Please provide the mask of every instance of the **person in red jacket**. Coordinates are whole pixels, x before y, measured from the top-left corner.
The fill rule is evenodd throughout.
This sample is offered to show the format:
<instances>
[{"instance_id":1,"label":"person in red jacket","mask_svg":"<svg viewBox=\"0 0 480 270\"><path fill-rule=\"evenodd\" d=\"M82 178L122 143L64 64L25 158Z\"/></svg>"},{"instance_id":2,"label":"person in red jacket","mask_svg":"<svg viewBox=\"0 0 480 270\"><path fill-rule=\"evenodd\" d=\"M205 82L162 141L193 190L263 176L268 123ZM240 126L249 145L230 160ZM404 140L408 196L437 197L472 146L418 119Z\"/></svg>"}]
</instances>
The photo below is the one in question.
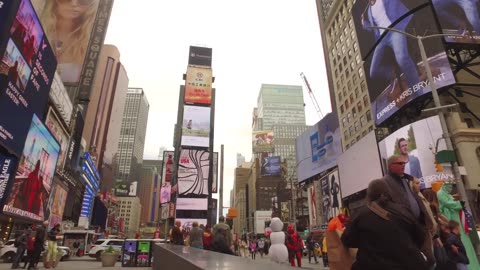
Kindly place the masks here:
<instances>
[{"instance_id":1,"label":"person in red jacket","mask_svg":"<svg viewBox=\"0 0 480 270\"><path fill-rule=\"evenodd\" d=\"M207 250L211 250L213 243L213 236L211 232L210 225L208 224L205 226L205 230L202 237L203 243L203 249Z\"/></svg>"},{"instance_id":2,"label":"person in red jacket","mask_svg":"<svg viewBox=\"0 0 480 270\"><path fill-rule=\"evenodd\" d=\"M302 240L298 234L293 228L293 225L289 224L287 228L287 230L286 245L288 250L289 256L289 260L291 264L291 266L295 266L295 258L297 259L297 263L298 267L301 267L302 253L301 255Z\"/></svg>"}]
</instances>

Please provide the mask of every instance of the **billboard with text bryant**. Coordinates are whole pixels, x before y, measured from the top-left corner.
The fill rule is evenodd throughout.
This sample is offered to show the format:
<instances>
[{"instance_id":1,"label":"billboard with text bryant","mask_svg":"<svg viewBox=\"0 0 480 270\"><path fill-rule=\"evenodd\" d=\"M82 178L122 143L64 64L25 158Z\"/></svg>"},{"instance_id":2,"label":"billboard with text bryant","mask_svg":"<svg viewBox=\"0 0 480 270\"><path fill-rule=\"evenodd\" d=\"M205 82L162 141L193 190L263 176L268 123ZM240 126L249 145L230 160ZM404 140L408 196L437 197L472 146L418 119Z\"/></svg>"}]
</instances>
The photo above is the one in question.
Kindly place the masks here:
<instances>
[{"instance_id":1,"label":"billboard with text bryant","mask_svg":"<svg viewBox=\"0 0 480 270\"><path fill-rule=\"evenodd\" d=\"M16 7L12 4L10 12L15 15L11 24L2 26L0 32L0 67L0 144L17 155L21 154L33 115L36 114L42 121L52 81L57 64L52 50L30 1L22 0Z\"/></svg>"},{"instance_id":2,"label":"billboard with text bryant","mask_svg":"<svg viewBox=\"0 0 480 270\"><path fill-rule=\"evenodd\" d=\"M398 0L392 1L381 0L372 2L357 1L356 5L352 10L356 25L358 36L363 38L359 42L359 46L365 58L364 67L368 90L372 105L372 112L376 125L380 125L404 106L416 99L431 92L426 72L422 60L417 40L402 34L381 29L373 29L368 26L390 27L414 35L428 35L440 33L436 25L431 7L427 5L411 15L404 17L400 15L409 12L409 1L402 1ZM428 63L432 71L436 87L440 88L456 83L441 39L436 37L424 40Z\"/></svg>"},{"instance_id":3,"label":"billboard with text bryant","mask_svg":"<svg viewBox=\"0 0 480 270\"><path fill-rule=\"evenodd\" d=\"M460 36L448 36L444 38L448 42L455 43L480 44L480 15L478 1L468 0L458 0L454 1L440 0L432 0L432 3L440 23L443 34L449 34L462 35Z\"/></svg>"}]
</instances>

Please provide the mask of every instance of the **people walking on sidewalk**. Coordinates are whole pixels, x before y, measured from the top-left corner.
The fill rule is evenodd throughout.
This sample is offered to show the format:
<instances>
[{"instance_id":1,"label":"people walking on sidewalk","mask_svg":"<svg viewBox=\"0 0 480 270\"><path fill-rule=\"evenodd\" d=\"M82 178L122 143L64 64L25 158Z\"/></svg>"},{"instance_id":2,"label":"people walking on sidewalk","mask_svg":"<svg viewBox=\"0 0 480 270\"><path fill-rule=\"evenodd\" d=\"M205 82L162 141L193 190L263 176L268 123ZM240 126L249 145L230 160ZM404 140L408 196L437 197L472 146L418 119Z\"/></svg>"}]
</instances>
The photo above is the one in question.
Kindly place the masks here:
<instances>
[{"instance_id":1,"label":"people walking on sidewalk","mask_svg":"<svg viewBox=\"0 0 480 270\"><path fill-rule=\"evenodd\" d=\"M255 258L257 250L257 243L255 239L253 238L252 237L249 244L249 248L252 259L255 260Z\"/></svg>"},{"instance_id":2,"label":"people walking on sidewalk","mask_svg":"<svg viewBox=\"0 0 480 270\"><path fill-rule=\"evenodd\" d=\"M324 268L329 266L328 260L327 245L327 238L325 234L322 240L321 251L322 249L322 258Z\"/></svg>"},{"instance_id":3,"label":"people walking on sidewalk","mask_svg":"<svg viewBox=\"0 0 480 270\"><path fill-rule=\"evenodd\" d=\"M240 246L240 256L243 257L247 257L247 251L248 247L246 239L246 237L244 236L241 237Z\"/></svg>"},{"instance_id":4,"label":"people walking on sidewalk","mask_svg":"<svg viewBox=\"0 0 480 270\"><path fill-rule=\"evenodd\" d=\"M316 264L318 264L318 261L315 252L315 242L312 231L310 232L306 240L307 243L306 243L308 251L308 257L309 263L311 263L311 259L313 255Z\"/></svg>"},{"instance_id":5,"label":"people walking on sidewalk","mask_svg":"<svg viewBox=\"0 0 480 270\"><path fill-rule=\"evenodd\" d=\"M210 225L208 223L205 227L205 228L202 239L203 243L203 249L207 250L211 250L212 249L213 241L213 235L211 231Z\"/></svg>"},{"instance_id":6,"label":"people walking on sidewalk","mask_svg":"<svg viewBox=\"0 0 480 270\"><path fill-rule=\"evenodd\" d=\"M286 242L287 250L288 248L289 260L291 266L295 266L295 258L297 261L297 266L300 267L302 266L301 263L302 256L300 248L301 246L301 239L297 232L293 229L293 225L289 224L287 228Z\"/></svg>"},{"instance_id":7,"label":"people walking on sidewalk","mask_svg":"<svg viewBox=\"0 0 480 270\"><path fill-rule=\"evenodd\" d=\"M44 247L43 248L46 238L46 228L48 225L48 221L44 221L43 226L42 225L38 225L36 229L36 232L34 244L34 249L33 254L30 259L30 264L29 262L28 268L29 270L34 269L36 268L38 263L40 260L40 256L42 251Z\"/></svg>"},{"instance_id":8,"label":"people walking on sidewalk","mask_svg":"<svg viewBox=\"0 0 480 270\"><path fill-rule=\"evenodd\" d=\"M261 237L258 241L257 246L258 248L257 249L261 256L261 258L263 258L265 246L265 240L262 238Z\"/></svg>"},{"instance_id":9,"label":"people walking on sidewalk","mask_svg":"<svg viewBox=\"0 0 480 270\"><path fill-rule=\"evenodd\" d=\"M231 255L235 255L231 248L228 244L228 239L227 234L228 232L223 228L218 228L215 234L214 233L214 238L213 242L212 251Z\"/></svg>"},{"instance_id":10,"label":"people walking on sidewalk","mask_svg":"<svg viewBox=\"0 0 480 270\"><path fill-rule=\"evenodd\" d=\"M25 260L23 268L25 269L27 266L29 262L29 258L30 258L33 256L34 252L34 240L33 233L31 228L28 228L27 233L27 246L26 250L27 254L27 258Z\"/></svg>"},{"instance_id":11,"label":"people walking on sidewalk","mask_svg":"<svg viewBox=\"0 0 480 270\"><path fill-rule=\"evenodd\" d=\"M189 240L190 242L190 246L195 248L202 249L203 249L203 233L204 233L202 229L200 229L197 221L194 221L192 225L192 228L190 232L190 236Z\"/></svg>"},{"instance_id":12,"label":"people walking on sidewalk","mask_svg":"<svg viewBox=\"0 0 480 270\"><path fill-rule=\"evenodd\" d=\"M14 245L17 249L16 255L13 262L12 266L12 270L18 268L21 262L27 247L27 243L28 239L27 234L27 230L25 230L18 234L18 235L15 240Z\"/></svg>"},{"instance_id":13,"label":"people walking on sidewalk","mask_svg":"<svg viewBox=\"0 0 480 270\"><path fill-rule=\"evenodd\" d=\"M57 235L59 235L60 231L60 224L57 223L48 233L47 250L47 254L45 264L46 268L50 267L55 268L58 262L57 257L58 252L57 249Z\"/></svg>"}]
</instances>

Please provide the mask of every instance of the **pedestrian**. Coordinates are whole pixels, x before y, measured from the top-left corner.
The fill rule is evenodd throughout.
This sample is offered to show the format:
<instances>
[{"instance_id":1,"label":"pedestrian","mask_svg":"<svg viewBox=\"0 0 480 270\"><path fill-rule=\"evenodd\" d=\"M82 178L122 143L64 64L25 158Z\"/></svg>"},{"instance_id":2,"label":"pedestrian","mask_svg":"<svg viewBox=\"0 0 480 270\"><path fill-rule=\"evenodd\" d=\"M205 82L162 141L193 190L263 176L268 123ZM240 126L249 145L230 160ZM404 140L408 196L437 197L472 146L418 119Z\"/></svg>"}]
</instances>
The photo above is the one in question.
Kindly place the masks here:
<instances>
[{"instance_id":1,"label":"pedestrian","mask_svg":"<svg viewBox=\"0 0 480 270\"><path fill-rule=\"evenodd\" d=\"M249 244L249 248L250 254L253 260L255 260L256 256L257 247L257 243L255 239L253 238L251 238Z\"/></svg>"},{"instance_id":2,"label":"pedestrian","mask_svg":"<svg viewBox=\"0 0 480 270\"><path fill-rule=\"evenodd\" d=\"M445 247L447 252L447 256L449 257L451 261L455 262L457 270L468 270L469 259L468 259L465 247L462 242L460 236L460 227L459 223L451 219L448 226L450 233L446 239Z\"/></svg>"},{"instance_id":3,"label":"pedestrian","mask_svg":"<svg viewBox=\"0 0 480 270\"><path fill-rule=\"evenodd\" d=\"M28 263L29 263L29 258L31 258L33 256L34 252L34 240L33 233L31 228L28 228L27 233L27 257L25 260L23 268L25 269L26 268Z\"/></svg>"},{"instance_id":4,"label":"pedestrian","mask_svg":"<svg viewBox=\"0 0 480 270\"><path fill-rule=\"evenodd\" d=\"M247 250L248 246L247 245L246 236L244 235L242 235L240 243L240 256L243 257L247 257Z\"/></svg>"},{"instance_id":5,"label":"pedestrian","mask_svg":"<svg viewBox=\"0 0 480 270\"><path fill-rule=\"evenodd\" d=\"M21 263L22 259L27 248L27 243L28 239L27 236L27 232L28 231L24 230L16 237L14 245L17 249L16 255L13 262L12 266L12 270L18 268L20 263Z\"/></svg>"},{"instance_id":6,"label":"pedestrian","mask_svg":"<svg viewBox=\"0 0 480 270\"><path fill-rule=\"evenodd\" d=\"M227 232L226 230L222 228L218 228L214 236L212 247L212 250L216 252L232 255L234 255L234 254L229 245L228 246Z\"/></svg>"},{"instance_id":7,"label":"pedestrian","mask_svg":"<svg viewBox=\"0 0 480 270\"><path fill-rule=\"evenodd\" d=\"M176 219L174 227L171 230L171 238L170 240L172 244L179 245L184 245L184 241L183 234L181 228L181 221L177 220Z\"/></svg>"},{"instance_id":8,"label":"pedestrian","mask_svg":"<svg viewBox=\"0 0 480 270\"><path fill-rule=\"evenodd\" d=\"M215 239L216 232L221 228L225 231L227 239L227 243L231 250L233 244L231 232L231 229L229 225L225 223L225 218L224 216L220 216L219 219L219 223L215 224L213 227L212 231L214 239Z\"/></svg>"},{"instance_id":9,"label":"pedestrian","mask_svg":"<svg viewBox=\"0 0 480 270\"><path fill-rule=\"evenodd\" d=\"M211 250L213 243L213 235L211 232L210 226L208 223L205 227L205 230L202 237L203 247L203 249L207 250Z\"/></svg>"},{"instance_id":10,"label":"pedestrian","mask_svg":"<svg viewBox=\"0 0 480 270\"><path fill-rule=\"evenodd\" d=\"M315 245L316 243L314 239L313 234L314 233L310 232L306 240L307 242L308 255L309 263L311 263L311 259L313 255L316 264L318 264L318 261L315 252Z\"/></svg>"},{"instance_id":11,"label":"pedestrian","mask_svg":"<svg viewBox=\"0 0 480 270\"><path fill-rule=\"evenodd\" d=\"M190 231L190 246L194 248L203 249L203 230L199 228L198 222L194 221L192 224L192 228Z\"/></svg>"},{"instance_id":12,"label":"pedestrian","mask_svg":"<svg viewBox=\"0 0 480 270\"><path fill-rule=\"evenodd\" d=\"M52 267L55 268L58 262L57 257L58 252L57 249L57 236L59 235L60 231L60 224L56 223L54 226L48 233L47 238L48 236L48 241L46 261L45 264L46 268Z\"/></svg>"},{"instance_id":13,"label":"pedestrian","mask_svg":"<svg viewBox=\"0 0 480 270\"><path fill-rule=\"evenodd\" d=\"M369 183L367 190L367 205L360 208L352 219L347 225L345 230L341 237L341 241L346 248L358 248L356 259L351 268L353 270L369 269L370 270L392 269L417 270L430 269L420 250L424 241L425 234L421 227L412 213L402 205L396 203L391 199L389 187L383 179L377 179ZM345 265L349 270L351 266ZM345 261L351 258L344 258Z\"/></svg>"},{"instance_id":14,"label":"pedestrian","mask_svg":"<svg viewBox=\"0 0 480 270\"><path fill-rule=\"evenodd\" d=\"M329 266L328 257L327 240L326 234L323 238L322 243L321 252L322 250L322 259L324 267L328 267Z\"/></svg>"},{"instance_id":15,"label":"pedestrian","mask_svg":"<svg viewBox=\"0 0 480 270\"><path fill-rule=\"evenodd\" d=\"M287 228L286 242L287 250L288 248L289 260L291 266L295 266L295 259L296 257L298 267L301 267L301 263L302 255L300 249L300 245L301 239L297 232L293 229L293 225L289 224Z\"/></svg>"},{"instance_id":16,"label":"pedestrian","mask_svg":"<svg viewBox=\"0 0 480 270\"><path fill-rule=\"evenodd\" d=\"M265 240L262 238L260 238L257 243L258 249L257 249L261 256L261 258L263 258L265 246Z\"/></svg>"},{"instance_id":17,"label":"pedestrian","mask_svg":"<svg viewBox=\"0 0 480 270\"><path fill-rule=\"evenodd\" d=\"M34 269L36 269L37 265L40 260L40 256L43 249L44 249L44 245L46 238L46 228L48 225L48 221L44 221L43 226L42 225L38 225L36 229L36 233L34 243L34 248L33 255L30 259L30 264L29 262L28 268L29 270Z\"/></svg>"},{"instance_id":18,"label":"pedestrian","mask_svg":"<svg viewBox=\"0 0 480 270\"><path fill-rule=\"evenodd\" d=\"M72 256L78 256L78 250L80 246L80 244L78 240L75 240L73 244L73 251Z\"/></svg>"}]
</instances>

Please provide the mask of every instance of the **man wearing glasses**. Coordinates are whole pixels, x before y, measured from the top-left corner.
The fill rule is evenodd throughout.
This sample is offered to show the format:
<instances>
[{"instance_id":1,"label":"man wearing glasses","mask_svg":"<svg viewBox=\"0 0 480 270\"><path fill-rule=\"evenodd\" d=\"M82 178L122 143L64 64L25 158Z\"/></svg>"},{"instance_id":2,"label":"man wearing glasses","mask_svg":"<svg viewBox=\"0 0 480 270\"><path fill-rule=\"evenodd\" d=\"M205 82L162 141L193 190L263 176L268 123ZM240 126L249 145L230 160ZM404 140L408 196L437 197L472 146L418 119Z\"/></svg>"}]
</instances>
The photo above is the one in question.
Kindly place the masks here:
<instances>
[{"instance_id":1,"label":"man wearing glasses","mask_svg":"<svg viewBox=\"0 0 480 270\"><path fill-rule=\"evenodd\" d=\"M390 194L394 202L403 206L411 212L411 213L416 219L420 225L426 228L430 228L434 224L426 224L431 223L429 219L426 219L426 211L425 207L416 193L413 192L410 186L410 182L415 178L405 173L405 167L408 162L408 158L402 155L393 155L388 160L388 174L383 177L383 179L389 187ZM429 241L426 241L421 250L427 258L427 262L432 266L435 261L433 254L431 245L429 245ZM425 229L425 236L428 237L428 231Z\"/></svg>"}]
</instances>

